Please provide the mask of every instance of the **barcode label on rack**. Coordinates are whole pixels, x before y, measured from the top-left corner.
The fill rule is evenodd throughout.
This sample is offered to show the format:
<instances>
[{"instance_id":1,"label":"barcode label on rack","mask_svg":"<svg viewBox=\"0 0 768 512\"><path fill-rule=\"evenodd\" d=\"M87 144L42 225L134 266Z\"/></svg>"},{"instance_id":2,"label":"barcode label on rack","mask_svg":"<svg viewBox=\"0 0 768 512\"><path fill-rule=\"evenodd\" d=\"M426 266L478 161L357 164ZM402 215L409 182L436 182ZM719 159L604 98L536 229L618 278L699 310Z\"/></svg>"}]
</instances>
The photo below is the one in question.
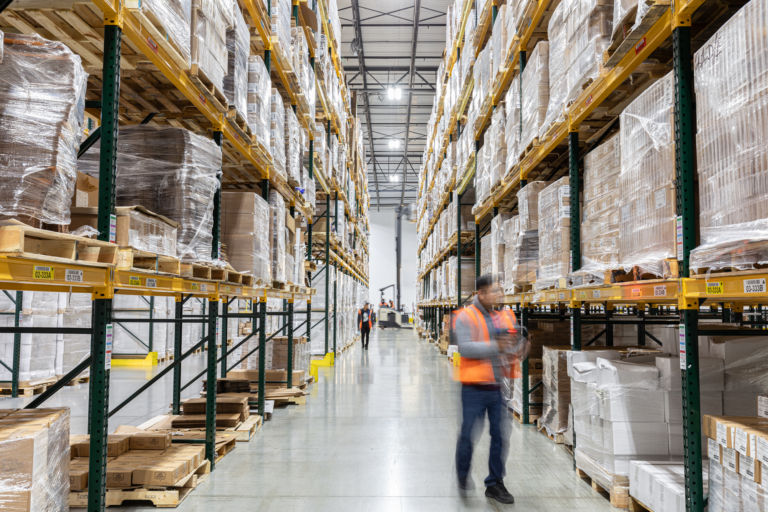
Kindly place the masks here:
<instances>
[{"instance_id":1,"label":"barcode label on rack","mask_svg":"<svg viewBox=\"0 0 768 512\"><path fill-rule=\"evenodd\" d=\"M114 215L110 215L110 220L109 241L111 243L115 243L116 241L116 215L112 214Z\"/></svg>"},{"instance_id":2,"label":"barcode label on rack","mask_svg":"<svg viewBox=\"0 0 768 512\"><path fill-rule=\"evenodd\" d=\"M200 286L200 290L204 292L207 292L207 285L205 284L201 284Z\"/></svg>"},{"instance_id":3,"label":"barcode label on rack","mask_svg":"<svg viewBox=\"0 0 768 512\"><path fill-rule=\"evenodd\" d=\"M109 323L106 327L105 352L105 359L104 370L111 370L111 363L113 343L113 325Z\"/></svg>"},{"instance_id":4,"label":"barcode label on rack","mask_svg":"<svg viewBox=\"0 0 768 512\"><path fill-rule=\"evenodd\" d=\"M686 353L685 328L685 324L679 324L679 348L680 366L681 370L686 370Z\"/></svg>"},{"instance_id":5,"label":"barcode label on rack","mask_svg":"<svg viewBox=\"0 0 768 512\"><path fill-rule=\"evenodd\" d=\"M642 292L640 288L635 288L631 289L631 296L632 298L641 297L642 293Z\"/></svg>"},{"instance_id":6,"label":"barcode label on rack","mask_svg":"<svg viewBox=\"0 0 768 512\"><path fill-rule=\"evenodd\" d=\"M196 291L198 291L199 288L197 283L191 283L191 290Z\"/></svg>"},{"instance_id":7,"label":"barcode label on rack","mask_svg":"<svg viewBox=\"0 0 768 512\"><path fill-rule=\"evenodd\" d=\"M706 282L706 294L723 294L723 282Z\"/></svg>"},{"instance_id":8,"label":"barcode label on rack","mask_svg":"<svg viewBox=\"0 0 768 512\"><path fill-rule=\"evenodd\" d=\"M747 279L743 281L744 289L744 293L765 293L766 289L766 284L764 278L760 278L758 279Z\"/></svg>"},{"instance_id":9,"label":"barcode label on rack","mask_svg":"<svg viewBox=\"0 0 768 512\"><path fill-rule=\"evenodd\" d=\"M599 290L593 290L593 298L601 298L601 291Z\"/></svg>"},{"instance_id":10,"label":"barcode label on rack","mask_svg":"<svg viewBox=\"0 0 768 512\"><path fill-rule=\"evenodd\" d=\"M132 286L141 286L141 278L137 276L129 276L129 285Z\"/></svg>"},{"instance_id":11,"label":"barcode label on rack","mask_svg":"<svg viewBox=\"0 0 768 512\"><path fill-rule=\"evenodd\" d=\"M241 295L242 293L242 289L240 288L236 288L236 293L237 295Z\"/></svg>"},{"instance_id":12,"label":"barcode label on rack","mask_svg":"<svg viewBox=\"0 0 768 512\"><path fill-rule=\"evenodd\" d=\"M72 282L83 283L83 271L69 269L65 269L65 282Z\"/></svg>"},{"instance_id":13,"label":"barcode label on rack","mask_svg":"<svg viewBox=\"0 0 768 512\"><path fill-rule=\"evenodd\" d=\"M35 279L50 280L54 280L54 268L49 266L39 266L35 265L33 268L33 278Z\"/></svg>"},{"instance_id":14,"label":"barcode label on rack","mask_svg":"<svg viewBox=\"0 0 768 512\"><path fill-rule=\"evenodd\" d=\"M157 280L154 278L147 278L146 281L146 287L151 288L156 288L157 286Z\"/></svg>"},{"instance_id":15,"label":"barcode label on rack","mask_svg":"<svg viewBox=\"0 0 768 512\"><path fill-rule=\"evenodd\" d=\"M660 297L666 296L666 287L665 285L661 285L659 286L654 286L654 296L658 297L662 296Z\"/></svg>"}]
</instances>

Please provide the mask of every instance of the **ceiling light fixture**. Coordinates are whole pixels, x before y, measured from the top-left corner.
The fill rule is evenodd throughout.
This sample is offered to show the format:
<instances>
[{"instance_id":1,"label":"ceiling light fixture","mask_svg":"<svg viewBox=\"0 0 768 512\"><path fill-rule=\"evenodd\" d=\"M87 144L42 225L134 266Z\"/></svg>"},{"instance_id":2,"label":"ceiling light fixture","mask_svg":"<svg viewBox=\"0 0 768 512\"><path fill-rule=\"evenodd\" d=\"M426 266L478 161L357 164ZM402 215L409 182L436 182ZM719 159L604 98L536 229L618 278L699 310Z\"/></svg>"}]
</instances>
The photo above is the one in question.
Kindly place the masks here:
<instances>
[{"instance_id":1,"label":"ceiling light fixture","mask_svg":"<svg viewBox=\"0 0 768 512\"><path fill-rule=\"evenodd\" d=\"M387 96L389 100L395 99L395 92L394 88L390 87L387 90Z\"/></svg>"},{"instance_id":2,"label":"ceiling light fixture","mask_svg":"<svg viewBox=\"0 0 768 512\"><path fill-rule=\"evenodd\" d=\"M389 141L389 148L392 149L398 149L400 144L400 141L396 139L394 139Z\"/></svg>"},{"instance_id":3,"label":"ceiling light fixture","mask_svg":"<svg viewBox=\"0 0 768 512\"><path fill-rule=\"evenodd\" d=\"M395 98L396 100L400 100L402 96L402 90L398 87L399 88L395 88L394 92Z\"/></svg>"}]
</instances>

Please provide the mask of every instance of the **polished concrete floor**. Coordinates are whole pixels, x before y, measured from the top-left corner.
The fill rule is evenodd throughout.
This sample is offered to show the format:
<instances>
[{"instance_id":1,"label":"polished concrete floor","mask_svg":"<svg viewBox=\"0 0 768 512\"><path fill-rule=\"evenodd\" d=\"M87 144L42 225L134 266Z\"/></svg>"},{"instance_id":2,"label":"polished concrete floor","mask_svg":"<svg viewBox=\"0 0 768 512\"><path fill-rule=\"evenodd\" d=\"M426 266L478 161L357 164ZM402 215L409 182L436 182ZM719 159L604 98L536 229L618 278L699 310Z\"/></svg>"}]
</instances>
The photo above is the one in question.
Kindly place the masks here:
<instances>
[{"instance_id":1,"label":"polished concrete floor","mask_svg":"<svg viewBox=\"0 0 768 512\"><path fill-rule=\"evenodd\" d=\"M486 477L489 438L486 434L476 443L472 476L479 489L463 500L457 492L454 464L455 443L460 420L460 385L453 380L453 366L432 346L418 339L413 331L386 330L372 333L369 351L363 351L359 344L342 353L334 368L322 368L319 383L312 386L306 405L279 408L250 443L237 443L237 448L223 459L207 481L200 485L178 508L178 512L260 512L428 511L499 510L592 512L611 509L607 501L573 473L570 454L530 427L523 427L513 421L505 483L516 499L516 505L504 506L483 497L482 481ZM170 375L110 420L110 425L135 424L167 411L172 383ZM72 433L84 432L87 409L87 386L64 389L50 404L73 406ZM156 371L118 369L112 371L112 407L119 403ZM185 381L201 371L204 356L196 356L185 368ZM21 401L3 400L0 407L20 406ZM157 509L120 507L109 510L153 510ZM187 389L189 397L199 391L199 384Z\"/></svg>"}]
</instances>

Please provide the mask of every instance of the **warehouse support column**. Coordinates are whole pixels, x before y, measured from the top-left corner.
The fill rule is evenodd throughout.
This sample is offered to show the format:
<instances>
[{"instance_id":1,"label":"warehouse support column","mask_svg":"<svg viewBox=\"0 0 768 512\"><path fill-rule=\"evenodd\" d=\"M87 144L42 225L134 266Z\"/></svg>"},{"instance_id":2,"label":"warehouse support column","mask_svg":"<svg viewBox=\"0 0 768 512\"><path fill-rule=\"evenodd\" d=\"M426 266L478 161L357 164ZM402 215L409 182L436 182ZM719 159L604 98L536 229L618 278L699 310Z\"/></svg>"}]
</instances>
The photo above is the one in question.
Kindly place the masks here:
<instances>
[{"instance_id":1,"label":"warehouse support column","mask_svg":"<svg viewBox=\"0 0 768 512\"><path fill-rule=\"evenodd\" d=\"M570 203L570 215L571 219L570 228L570 263L571 271L577 271L581 268L580 239L580 210L579 206L580 188L579 161L579 146L578 127L571 127L569 133L569 165ZM581 302L572 299L570 304L571 322L571 351L581 351ZM575 460L576 435L574 431L573 436L573 468L576 469ZM572 411L572 424L575 424L575 411Z\"/></svg>"},{"instance_id":2,"label":"warehouse support column","mask_svg":"<svg viewBox=\"0 0 768 512\"><path fill-rule=\"evenodd\" d=\"M12 374L12 397L17 398L18 394L20 366L21 334L17 332L14 335ZM15 295L14 327L17 328L20 326L20 317L23 306L23 291L17 291Z\"/></svg>"},{"instance_id":3,"label":"warehouse support column","mask_svg":"<svg viewBox=\"0 0 768 512\"><path fill-rule=\"evenodd\" d=\"M105 509L106 483L106 466L110 375L113 338L112 313L112 289L94 291L93 295L92 316L91 354L88 431L90 435L88 491L88 512L101 512ZM121 40L122 35L121 20L118 16L105 16L104 25L102 91L102 116L99 173L99 197L97 227L99 231L98 240L114 243L116 218L115 213L115 187L119 115Z\"/></svg>"},{"instance_id":4,"label":"warehouse support column","mask_svg":"<svg viewBox=\"0 0 768 512\"><path fill-rule=\"evenodd\" d=\"M338 322L337 313L337 293L338 271L338 260L334 259L334 266L333 297L333 344L334 362L335 362L337 343L337 326ZM337 229L338 211L338 192L335 192L334 211L334 230L338 233ZM341 255L337 255L338 258Z\"/></svg>"},{"instance_id":5,"label":"warehouse support column","mask_svg":"<svg viewBox=\"0 0 768 512\"><path fill-rule=\"evenodd\" d=\"M173 415L179 415L181 411L180 406L181 380L181 370L182 362L180 361L174 368L173 372L172 411ZM182 351L182 331L184 324L180 322L174 324L174 359L180 358ZM175 296L175 314L174 318L180 320L183 318L183 308L184 300L182 295Z\"/></svg>"},{"instance_id":6,"label":"warehouse support column","mask_svg":"<svg viewBox=\"0 0 768 512\"><path fill-rule=\"evenodd\" d=\"M263 296L259 298L258 322L259 336L259 367L258 390L258 414L262 416L262 422L265 417L265 394L266 348L266 314L267 298ZM256 311L254 306L254 325L256 318Z\"/></svg>"},{"instance_id":7,"label":"warehouse support column","mask_svg":"<svg viewBox=\"0 0 768 512\"><path fill-rule=\"evenodd\" d=\"M462 302L461 297L462 297L461 292L462 252L461 207L461 201L464 194L457 194L456 206L457 216L457 282L456 280L457 308L461 306Z\"/></svg>"},{"instance_id":8,"label":"warehouse support column","mask_svg":"<svg viewBox=\"0 0 768 512\"><path fill-rule=\"evenodd\" d=\"M324 305L325 313L324 322L325 330L325 354L329 354L329 321L330 277L329 259L330 257L330 194L326 194L326 223L325 246L325 290ZM329 123L329 130L330 128L330 121Z\"/></svg>"},{"instance_id":9,"label":"warehouse support column","mask_svg":"<svg viewBox=\"0 0 768 512\"><path fill-rule=\"evenodd\" d=\"M530 392L529 369L529 361L527 357L521 363L521 371L522 377L521 381L522 399L521 409L522 425L528 425L530 421L529 414ZM523 334L527 336L530 310L526 303L521 304L520 325Z\"/></svg>"},{"instance_id":10,"label":"warehouse support column","mask_svg":"<svg viewBox=\"0 0 768 512\"><path fill-rule=\"evenodd\" d=\"M216 425L216 402L217 384L216 371L217 367L216 326L218 315L219 298L218 295L213 295L208 298L209 304L209 308L208 323L209 327L207 372L206 405L205 456L209 461L211 471L215 469L215 462L216 456L215 447ZM226 348L226 343L222 342L223 347Z\"/></svg>"},{"instance_id":11,"label":"warehouse support column","mask_svg":"<svg viewBox=\"0 0 768 512\"><path fill-rule=\"evenodd\" d=\"M223 301L221 337L222 341L221 346L221 373L220 371L221 378L226 378L227 372L227 352L228 330L228 323L229 307L231 304L239 299L235 298L230 299L226 296Z\"/></svg>"},{"instance_id":12,"label":"warehouse support column","mask_svg":"<svg viewBox=\"0 0 768 512\"><path fill-rule=\"evenodd\" d=\"M476 219L475 224L475 277L478 278L480 277L480 253L481 249L480 232L480 226L478 221ZM470 293L475 291L474 286Z\"/></svg>"},{"instance_id":13,"label":"warehouse support column","mask_svg":"<svg viewBox=\"0 0 768 512\"><path fill-rule=\"evenodd\" d=\"M289 298L287 306L287 332L288 330L287 339L288 348L287 359L287 387L288 389L292 388L293 358L294 319L294 298Z\"/></svg>"},{"instance_id":14,"label":"warehouse support column","mask_svg":"<svg viewBox=\"0 0 768 512\"><path fill-rule=\"evenodd\" d=\"M695 244L695 179L694 161L696 150L695 146L694 87L690 33L691 19L675 15L672 35L673 41L673 68L675 87L675 100L674 121L677 215L678 258L681 278L689 278L689 255ZM700 512L704 510L703 474L701 436L702 431L701 420L698 345L698 326L699 300L688 300L680 293L678 307L681 317L679 328L680 345L680 361L682 372L683 412L683 423L685 452L686 510L690 512Z\"/></svg>"}]
</instances>

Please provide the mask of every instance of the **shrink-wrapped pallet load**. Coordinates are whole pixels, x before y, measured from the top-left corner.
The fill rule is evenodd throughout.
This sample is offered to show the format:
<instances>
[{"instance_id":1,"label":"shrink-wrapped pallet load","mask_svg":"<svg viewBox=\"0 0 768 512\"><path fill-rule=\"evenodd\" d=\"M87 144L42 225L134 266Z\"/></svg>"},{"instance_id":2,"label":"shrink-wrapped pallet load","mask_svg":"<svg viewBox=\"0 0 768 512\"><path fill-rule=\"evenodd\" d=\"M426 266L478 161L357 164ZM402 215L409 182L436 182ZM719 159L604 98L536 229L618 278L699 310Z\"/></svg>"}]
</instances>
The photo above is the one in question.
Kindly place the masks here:
<instances>
[{"instance_id":1,"label":"shrink-wrapped pallet load","mask_svg":"<svg viewBox=\"0 0 768 512\"><path fill-rule=\"evenodd\" d=\"M227 73L223 80L223 92L227 99L230 109L234 108L241 117L245 118L248 113L249 71L250 43L250 35L249 28L239 8L233 10L234 26L226 31L226 46L228 58Z\"/></svg>"},{"instance_id":2,"label":"shrink-wrapped pallet load","mask_svg":"<svg viewBox=\"0 0 768 512\"><path fill-rule=\"evenodd\" d=\"M285 107L285 146L286 172L287 178L296 182L300 182L301 176L301 167L303 156L301 145L300 143L301 139L299 122L296 115L290 107Z\"/></svg>"},{"instance_id":3,"label":"shrink-wrapped pallet load","mask_svg":"<svg viewBox=\"0 0 768 512\"><path fill-rule=\"evenodd\" d=\"M261 57L257 55L248 57L247 109L247 115L248 123L257 141L267 152L270 148L271 108L271 85L270 76Z\"/></svg>"},{"instance_id":4,"label":"shrink-wrapped pallet load","mask_svg":"<svg viewBox=\"0 0 768 512\"><path fill-rule=\"evenodd\" d=\"M260 280L262 284L271 284L270 219L270 208L267 202L260 196L252 192L245 192L225 191L222 195L222 219L221 223L222 241L228 248L228 259L231 266L238 272L247 273Z\"/></svg>"},{"instance_id":5,"label":"shrink-wrapped pallet load","mask_svg":"<svg viewBox=\"0 0 768 512\"><path fill-rule=\"evenodd\" d=\"M83 123L87 77L79 56L73 53L62 43L45 40L35 35L5 34L4 57L0 66L0 183L0 215L13 217L31 223L68 224L70 220L70 205L76 182L77 160Z\"/></svg>"},{"instance_id":6,"label":"shrink-wrapped pallet load","mask_svg":"<svg viewBox=\"0 0 768 512\"><path fill-rule=\"evenodd\" d=\"M518 209L520 213L518 217L519 234L512 250L512 259L510 270L505 270L506 276L505 284L508 289L511 284L520 285L530 284L536 281L539 255L539 209L538 204L540 191L546 187L546 183L536 181L528 184L518 192ZM505 246L505 253L509 251L511 247Z\"/></svg>"},{"instance_id":7,"label":"shrink-wrapped pallet load","mask_svg":"<svg viewBox=\"0 0 768 512\"><path fill-rule=\"evenodd\" d=\"M766 107L764 103L766 66L765 59L767 44L764 32L765 0L749 2L727 22L695 55L695 77L697 136L696 140L701 244L691 254L690 267L698 272L751 269L768 261L768 210L767 163L763 156L768 138L765 129Z\"/></svg>"},{"instance_id":8,"label":"shrink-wrapped pallet load","mask_svg":"<svg viewBox=\"0 0 768 512\"><path fill-rule=\"evenodd\" d=\"M503 104L501 105L493 112L491 127L485 142L489 144L490 170L490 175L489 186L491 190L500 184L506 173L507 155L507 150L505 132L506 117Z\"/></svg>"},{"instance_id":9,"label":"shrink-wrapped pallet load","mask_svg":"<svg viewBox=\"0 0 768 512\"><path fill-rule=\"evenodd\" d=\"M483 204L490 194L490 171L489 160L486 155L490 146L486 143L478 149L476 157L476 166L474 182L476 194L476 208Z\"/></svg>"},{"instance_id":10,"label":"shrink-wrapped pallet load","mask_svg":"<svg viewBox=\"0 0 768 512\"><path fill-rule=\"evenodd\" d=\"M638 272L661 276L665 275L664 260L668 258L676 258L676 242L675 221L676 216L674 138L672 129L673 121L673 75L670 73L647 89L632 102L621 115L621 172L619 180L619 209L620 217L619 262L625 268L637 267Z\"/></svg>"},{"instance_id":11,"label":"shrink-wrapped pallet load","mask_svg":"<svg viewBox=\"0 0 768 512\"><path fill-rule=\"evenodd\" d=\"M567 38L565 58L567 93L566 103L569 104L577 99L585 87L605 72L603 65L603 55L610 45L611 41L611 32L614 6L604 5L602 0L573 0L569 5L566 28Z\"/></svg>"},{"instance_id":12,"label":"shrink-wrapped pallet load","mask_svg":"<svg viewBox=\"0 0 768 512\"><path fill-rule=\"evenodd\" d=\"M620 136L612 137L588 153L584 159L584 177L583 210L581 226L581 267L579 271L584 278L574 280L575 285L596 283L603 284L605 271L617 267L619 255L619 210L620 194L618 184L621 166L621 155Z\"/></svg>"},{"instance_id":13,"label":"shrink-wrapped pallet load","mask_svg":"<svg viewBox=\"0 0 768 512\"><path fill-rule=\"evenodd\" d=\"M224 77L228 72L227 29L232 25L233 7L232 0L192 0L191 31L191 41L190 45L192 69L203 76L215 87L220 91L224 91Z\"/></svg>"},{"instance_id":14,"label":"shrink-wrapped pallet load","mask_svg":"<svg viewBox=\"0 0 768 512\"><path fill-rule=\"evenodd\" d=\"M546 117L549 103L549 51L550 43L546 41L540 41L533 50L522 74L522 104L521 108L522 126L521 142L519 150L520 154L539 137L539 133Z\"/></svg>"},{"instance_id":15,"label":"shrink-wrapped pallet load","mask_svg":"<svg viewBox=\"0 0 768 512\"><path fill-rule=\"evenodd\" d=\"M514 278L514 270L516 263L515 259L517 243L520 232L519 216L513 216L505 221L503 224L505 250L504 252L503 269L505 277L504 286L505 293L515 293Z\"/></svg>"},{"instance_id":16,"label":"shrink-wrapped pallet load","mask_svg":"<svg viewBox=\"0 0 768 512\"><path fill-rule=\"evenodd\" d=\"M10 410L0 414L3 422L7 427L0 432L0 457L3 461L0 465L0 509L10 512L65 512L69 510L70 488L70 412L68 408L57 409L30 409Z\"/></svg>"},{"instance_id":17,"label":"shrink-wrapped pallet load","mask_svg":"<svg viewBox=\"0 0 768 512\"><path fill-rule=\"evenodd\" d=\"M503 214L499 214L491 220L491 272L495 277L499 279L502 287L504 286L504 272L505 250L506 240L504 228L505 222L512 217L508 212Z\"/></svg>"},{"instance_id":18,"label":"shrink-wrapped pallet load","mask_svg":"<svg viewBox=\"0 0 768 512\"><path fill-rule=\"evenodd\" d=\"M153 212L166 217L179 223L177 246L178 258L187 261L212 261L213 196L220 185L217 176L220 172L222 160L221 150L212 140L181 128L147 124L121 127L118 138L116 193L116 206L129 206L140 205ZM100 155L97 147L92 147L78 162L80 170L92 176L98 177Z\"/></svg>"},{"instance_id":19,"label":"shrink-wrapped pallet load","mask_svg":"<svg viewBox=\"0 0 768 512\"><path fill-rule=\"evenodd\" d=\"M552 125L565 120L566 114L565 108L567 92L566 68L567 54L571 49L567 45L567 29L570 25L568 18L569 1L559 3L549 21L548 29L549 43L549 97L545 121L542 125L541 132L539 136L543 138Z\"/></svg>"},{"instance_id":20,"label":"shrink-wrapped pallet load","mask_svg":"<svg viewBox=\"0 0 768 512\"><path fill-rule=\"evenodd\" d=\"M520 87L519 76L515 76L510 83L509 89L506 94L504 104L506 117L505 128L505 140L507 151L505 174L510 172L519 163L521 127L520 108Z\"/></svg>"},{"instance_id":21,"label":"shrink-wrapped pallet load","mask_svg":"<svg viewBox=\"0 0 768 512\"><path fill-rule=\"evenodd\" d=\"M492 62L493 66L491 72L491 78L492 84L494 79L501 69L503 64L507 62L507 58L506 52L508 44L508 37L506 21L505 17L508 10L507 4L502 4L499 8L492 30L492 47L493 55Z\"/></svg>"},{"instance_id":22,"label":"shrink-wrapped pallet load","mask_svg":"<svg viewBox=\"0 0 768 512\"><path fill-rule=\"evenodd\" d=\"M285 128L286 120L282 97L277 89L273 88L271 96L270 136L270 150L273 160L273 165L272 169L278 175L284 179L286 178L285 132Z\"/></svg>"},{"instance_id":23,"label":"shrink-wrapped pallet load","mask_svg":"<svg viewBox=\"0 0 768 512\"><path fill-rule=\"evenodd\" d=\"M19 382L33 385L37 382L41 382L55 377L55 364L57 335L42 333L26 333L20 335L19 372ZM48 328L53 329L57 327L58 294L54 292L24 292L19 321L19 326L29 328ZM6 314L0 315L0 321L4 327L14 327L14 313L16 309L15 303L3 293L0 297L0 311ZM14 361L14 334L0 334L0 361ZM10 382L12 377L11 372L6 368L0 365L0 382Z\"/></svg>"},{"instance_id":24,"label":"shrink-wrapped pallet load","mask_svg":"<svg viewBox=\"0 0 768 512\"><path fill-rule=\"evenodd\" d=\"M571 216L570 201L570 185L568 177L563 177L545 188L540 192L538 201L539 217L538 227L539 241L539 256L537 282L537 289L543 289L553 287L562 289L562 281L569 272L570 256L570 234Z\"/></svg>"},{"instance_id":25,"label":"shrink-wrapped pallet load","mask_svg":"<svg viewBox=\"0 0 768 512\"><path fill-rule=\"evenodd\" d=\"M286 216L285 207L285 202L281 195L276 191L272 190L269 197L270 217L269 230L271 253L271 266L272 280L285 283L287 279L285 261L285 255L286 251L285 244L285 220Z\"/></svg>"},{"instance_id":26,"label":"shrink-wrapped pallet load","mask_svg":"<svg viewBox=\"0 0 768 512\"><path fill-rule=\"evenodd\" d=\"M66 334L57 335L55 370L57 377L65 376L89 356L91 351L91 336L87 334ZM92 295L83 293L58 293L57 327L70 328L90 328L92 313ZM89 374L89 368L80 375L84 376Z\"/></svg>"}]
</instances>

